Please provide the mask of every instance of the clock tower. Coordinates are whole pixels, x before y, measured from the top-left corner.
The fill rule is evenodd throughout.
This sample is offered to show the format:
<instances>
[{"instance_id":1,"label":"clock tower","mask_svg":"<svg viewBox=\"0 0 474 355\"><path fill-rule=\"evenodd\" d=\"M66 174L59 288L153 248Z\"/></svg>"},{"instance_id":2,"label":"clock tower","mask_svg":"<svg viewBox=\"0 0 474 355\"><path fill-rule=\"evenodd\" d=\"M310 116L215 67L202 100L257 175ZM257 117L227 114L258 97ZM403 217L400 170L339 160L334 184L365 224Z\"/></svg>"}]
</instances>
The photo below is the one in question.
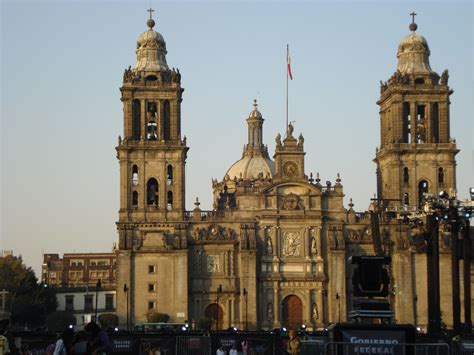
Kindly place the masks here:
<instances>
[{"instance_id":1,"label":"clock tower","mask_svg":"<svg viewBox=\"0 0 474 355\"><path fill-rule=\"evenodd\" d=\"M293 136L294 126L290 123L287 128L286 136L282 143L280 134L277 135L276 140L276 145L274 157L275 161L275 179L294 180L307 180L307 177L304 172L304 158L305 154L304 149L304 139L301 133L297 139Z\"/></svg>"}]
</instances>

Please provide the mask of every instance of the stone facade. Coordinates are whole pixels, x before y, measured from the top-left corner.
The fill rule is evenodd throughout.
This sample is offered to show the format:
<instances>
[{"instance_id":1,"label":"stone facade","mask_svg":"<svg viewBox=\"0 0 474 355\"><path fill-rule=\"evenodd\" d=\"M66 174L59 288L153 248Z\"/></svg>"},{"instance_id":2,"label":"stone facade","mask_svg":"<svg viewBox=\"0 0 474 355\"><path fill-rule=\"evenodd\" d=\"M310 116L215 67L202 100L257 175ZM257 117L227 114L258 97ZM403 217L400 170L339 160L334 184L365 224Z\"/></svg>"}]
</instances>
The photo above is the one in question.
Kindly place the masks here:
<instances>
[{"instance_id":1,"label":"stone facade","mask_svg":"<svg viewBox=\"0 0 474 355\"><path fill-rule=\"evenodd\" d=\"M276 137L276 149L272 160L263 141L263 118L255 103L248 117L248 142L244 147L242 158L231 166L221 181L213 180L214 210L202 211L197 200L192 211L185 210L185 164L188 147L180 132L182 92L181 76L178 70L168 68L166 61L166 44L161 34L153 30L154 20L148 20L149 29L137 40L137 65L125 71L121 90L124 109L124 136L119 138L117 152L120 168L120 195L117 291L117 312L124 325L128 312L132 323L146 320L147 313L155 311L168 314L174 322L195 321L203 317L217 318L220 330L234 325L239 328L264 329L305 324L311 328L322 328L333 322L345 321L352 302L352 267L347 261L349 256L375 254L370 214L354 212L352 201L347 208L343 205L343 186L339 173L334 182L321 183L319 176L305 175L304 135L296 136L292 125ZM391 200L392 206L400 206L405 193L409 194L408 206L418 206L420 182L426 180L429 193L455 187L455 144L449 138L449 89L446 76L427 71L429 50L423 37L414 35L403 41L399 53L399 69L381 89L381 146L375 159L378 168L379 198ZM397 321L426 325L426 258L414 232L397 220L383 217L380 224L382 250L393 257L390 273L393 291L390 299ZM449 324L449 287L442 291L444 321ZM443 278L449 278L449 247L442 256ZM419 56L408 55L410 51L423 51ZM407 183L404 174L405 166L409 169ZM418 66L426 71L418 74ZM407 124L407 116L415 117ZM439 168L443 168L442 182Z\"/></svg>"}]
</instances>

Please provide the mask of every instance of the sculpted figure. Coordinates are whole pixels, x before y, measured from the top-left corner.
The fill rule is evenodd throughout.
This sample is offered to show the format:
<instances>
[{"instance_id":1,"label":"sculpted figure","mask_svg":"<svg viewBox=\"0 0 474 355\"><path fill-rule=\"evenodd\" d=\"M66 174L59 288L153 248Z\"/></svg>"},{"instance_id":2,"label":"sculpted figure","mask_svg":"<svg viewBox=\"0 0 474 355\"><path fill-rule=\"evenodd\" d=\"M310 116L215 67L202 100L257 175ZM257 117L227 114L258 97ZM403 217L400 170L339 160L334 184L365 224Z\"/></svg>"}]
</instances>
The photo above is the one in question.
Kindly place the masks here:
<instances>
[{"instance_id":1,"label":"sculpted figure","mask_svg":"<svg viewBox=\"0 0 474 355\"><path fill-rule=\"evenodd\" d=\"M278 133L275 140L276 141L276 145L279 146L283 145L282 144L281 141L281 137L280 133Z\"/></svg>"},{"instance_id":2,"label":"sculpted figure","mask_svg":"<svg viewBox=\"0 0 474 355\"><path fill-rule=\"evenodd\" d=\"M273 250L272 241L270 237L267 237L267 253L268 255L272 255L273 254Z\"/></svg>"},{"instance_id":3,"label":"sculpted figure","mask_svg":"<svg viewBox=\"0 0 474 355\"><path fill-rule=\"evenodd\" d=\"M440 84L442 85L446 85L448 84L449 74L448 70L446 70L448 69L444 70L441 76L440 80Z\"/></svg>"},{"instance_id":4,"label":"sculpted figure","mask_svg":"<svg viewBox=\"0 0 474 355\"><path fill-rule=\"evenodd\" d=\"M317 248L316 239L313 237L311 240L311 254L313 255L317 255Z\"/></svg>"}]
</instances>

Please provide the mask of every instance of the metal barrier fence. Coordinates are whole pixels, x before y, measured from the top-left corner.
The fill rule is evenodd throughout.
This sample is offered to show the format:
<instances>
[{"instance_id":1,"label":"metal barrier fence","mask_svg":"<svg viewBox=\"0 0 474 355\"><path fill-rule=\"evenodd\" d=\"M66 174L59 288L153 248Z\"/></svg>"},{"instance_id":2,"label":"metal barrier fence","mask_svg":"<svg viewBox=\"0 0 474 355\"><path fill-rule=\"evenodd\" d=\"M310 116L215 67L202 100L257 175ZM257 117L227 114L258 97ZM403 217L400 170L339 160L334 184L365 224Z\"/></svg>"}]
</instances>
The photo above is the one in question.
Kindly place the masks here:
<instances>
[{"instance_id":1,"label":"metal barrier fence","mask_svg":"<svg viewBox=\"0 0 474 355\"><path fill-rule=\"evenodd\" d=\"M323 340L316 340L310 339L312 340L302 340L301 343L300 355L324 355L325 353L325 348L326 342Z\"/></svg>"},{"instance_id":2,"label":"metal barrier fence","mask_svg":"<svg viewBox=\"0 0 474 355\"><path fill-rule=\"evenodd\" d=\"M474 340L467 340L465 341L457 342L453 342L452 347L452 355L474 355Z\"/></svg>"},{"instance_id":3,"label":"metal barrier fence","mask_svg":"<svg viewBox=\"0 0 474 355\"><path fill-rule=\"evenodd\" d=\"M357 342L359 343L339 342L330 342L325 345L325 354L330 355L354 355L377 354L406 355L449 355L451 354L449 345L445 343L427 343L409 344L395 343L389 340L385 342L381 341L377 343Z\"/></svg>"},{"instance_id":4,"label":"metal barrier fence","mask_svg":"<svg viewBox=\"0 0 474 355\"><path fill-rule=\"evenodd\" d=\"M176 338L176 354L183 355L211 355L211 337L207 336L190 336L188 337L182 336Z\"/></svg>"}]
</instances>

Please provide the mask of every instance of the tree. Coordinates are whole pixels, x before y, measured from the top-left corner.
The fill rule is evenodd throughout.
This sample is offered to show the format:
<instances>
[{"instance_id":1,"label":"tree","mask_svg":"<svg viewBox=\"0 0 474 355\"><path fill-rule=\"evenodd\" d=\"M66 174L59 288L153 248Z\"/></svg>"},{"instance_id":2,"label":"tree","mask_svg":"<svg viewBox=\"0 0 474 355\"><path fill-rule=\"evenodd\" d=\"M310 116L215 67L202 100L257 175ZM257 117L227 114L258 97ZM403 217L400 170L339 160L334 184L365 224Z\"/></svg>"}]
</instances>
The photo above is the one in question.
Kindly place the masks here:
<instances>
[{"instance_id":1,"label":"tree","mask_svg":"<svg viewBox=\"0 0 474 355\"><path fill-rule=\"evenodd\" d=\"M160 313L157 312L153 310L150 310L147 314L147 321L150 323L165 323L169 321L170 317L168 314Z\"/></svg>"},{"instance_id":2,"label":"tree","mask_svg":"<svg viewBox=\"0 0 474 355\"><path fill-rule=\"evenodd\" d=\"M49 332L61 332L68 328L71 325L76 325L76 320L75 316L71 313L66 311L57 311L48 315L46 319L46 325Z\"/></svg>"},{"instance_id":3,"label":"tree","mask_svg":"<svg viewBox=\"0 0 474 355\"><path fill-rule=\"evenodd\" d=\"M55 310L57 306L54 290L39 284L34 272L31 268L24 265L21 257L9 256L0 259L0 290L5 290L9 292L9 296L7 300L7 307L10 311L10 319L12 325L16 325L23 326L27 325L35 327L43 325L47 314Z\"/></svg>"},{"instance_id":4,"label":"tree","mask_svg":"<svg viewBox=\"0 0 474 355\"><path fill-rule=\"evenodd\" d=\"M98 316L98 320L102 328L106 328L117 327L119 322L119 319L117 315L112 313L103 313L105 314L101 314Z\"/></svg>"}]
</instances>

